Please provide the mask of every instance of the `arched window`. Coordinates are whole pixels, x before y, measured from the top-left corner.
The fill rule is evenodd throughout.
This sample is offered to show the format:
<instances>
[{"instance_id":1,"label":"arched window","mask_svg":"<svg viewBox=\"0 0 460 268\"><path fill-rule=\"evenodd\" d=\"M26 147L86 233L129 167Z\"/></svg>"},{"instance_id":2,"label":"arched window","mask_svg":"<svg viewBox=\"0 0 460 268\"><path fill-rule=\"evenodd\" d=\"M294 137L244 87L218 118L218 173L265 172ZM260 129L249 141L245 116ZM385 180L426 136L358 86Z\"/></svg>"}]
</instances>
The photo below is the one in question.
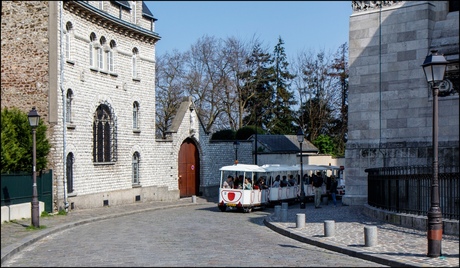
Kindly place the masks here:
<instances>
[{"instance_id":1,"label":"arched window","mask_svg":"<svg viewBox=\"0 0 460 268\"><path fill-rule=\"evenodd\" d=\"M116 42L113 40L111 40L110 43L110 49L108 53L107 62L109 72L113 73L115 71L114 68L114 51L116 47Z\"/></svg>"},{"instance_id":2,"label":"arched window","mask_svg":"<svg viewBox=\"0 0 460 268\"><path fill-rule=\"evenodd\" d=\"M139 165L140 157L138 152L136 152L133 154L132 161L132 183L135 184L139 184Z\"/></svg>"},{"instance_id":3,"label":"arched window","mask_svg":"<svg viewBox=\"0 0 460 268\"><path fill-rule=\"evenodd\" d=\"M70 152L67 156L66 161L66 171L67 189L67 193L72 193L74 190L74 180L73 173L74 157L73 153Z\"/></svg>"},{"instance_id":4,"label":"arched window","mask_svg":"<svg viewBox=\"0 0 460 268\"><path fill-rule=\"evenodd\" d=\"M98 46L97 47L96 41L96 37L95 33L91 33L90 35L89 52L89 61L90 67L96 67L96 63L95 52Z\"/></svg>"},{"instance_id":5,"label":"arched window","mask_svg":"<svg viewBox=\"0 0 460 268\"><path fill-rule=\"evenodd\" d=\"M67 22L66 24L65 41L65 56L67 60L71 60L72 58L71 47L71 33L73 29L72 23L71 22Z\"/></svg>"},{"instance_id":6,"label":"arched window","mask_svg":"<svg viewBox=\"0 0 460 268\"><path fill-rule=\"evenodd\" d=\"M138 121L139 119L139 104L138 102L134 102L133 105L133 129L138 129L139 127Z\"/></svg>"},{"instance_id":7,"label":"arched window","mask_svg":"<svg viewBox=\"0 0 460 268\"><path fill-rule=\"evenodd\" d=\"M132 58L132 77L134 78L138 78L138 53L139 53L137 48L133 48L132 53L133 53Z\"/></svg>"},{"instance_id":8,"label":"arched window","mask_svg":"<svg viewBox=\"0 0 460 268\"><path fill-rule=\"evenodd\" d=\"M99 70L105 70L107 69L105 65L106 65L106 61L103 59L107 57L106 53L108 52L108 50L106 51L106 41L105 37L102 36L100 39L100 46L98 50L98 66Z\"/></svg>"},{"instance_id":9,"label":"arched window","mask_svg":"<svg viewBox=\"0 0 460 268\"><path fill-rule=\"evenodd\" d=\"M72 107L73 97L73 93L71 89L69 89L67 90L66 99L66 123L72 123Z\"/></svg>"},{"instance_id":10,"label":"arched window","mask_svg":"<svg viewBox=\"0 0 460 268\"><path fill-rule=\"evenodd\" d=\"M116 162L116 125L113 113L109 107L109 106L105 104L100 104L97 109L94 116L93 129L93 161L101 163L104 162Z\"/></svg>"}]
</instances>

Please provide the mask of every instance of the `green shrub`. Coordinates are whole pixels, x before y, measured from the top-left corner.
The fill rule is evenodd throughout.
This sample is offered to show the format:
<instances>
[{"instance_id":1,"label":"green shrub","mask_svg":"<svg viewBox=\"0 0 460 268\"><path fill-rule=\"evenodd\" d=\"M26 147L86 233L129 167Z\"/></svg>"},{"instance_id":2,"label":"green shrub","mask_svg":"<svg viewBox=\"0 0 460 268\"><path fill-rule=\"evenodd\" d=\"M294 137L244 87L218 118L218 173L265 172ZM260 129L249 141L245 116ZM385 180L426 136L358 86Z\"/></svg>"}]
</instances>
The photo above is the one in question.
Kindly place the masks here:
<instances>
[{"instance_id":1,"label":"green shrub","mask_svg":"<svg viewBox=\"0 0 460 268\"><path fill-rule=\"evenodd\" d=\"M246 126L239 129L238 130L236 133L236 139L239 140L246 140L252 135L256 133L256 127L252 125L248 126ZM264 134L264 132L262 128L258 127L257 129L257 133L260 134Z\"/></svg>"},{"instance_id":2,"label":"green shrub","mask_svg":"<svg viewBox=\"0 0 460 268\"><path fill-rule=\"evenodd\" d=\"M1 173L32 171L32 150L33 144L32 135L32 131L28 121L27 113L23 112L17 108L14 107L9 109L7 108L2 109L1 114ZM41 119L36 130L36 169L37 171L45 169L47 165L47 156L50 150L50 144L46 137L47 128Z\"/></svg>"},{"instance_id":3,"label":"green shrub","mask_svg":"<svg viewBox=\"0 0 460 268\"><path fill-rule=\"evenodd\" d=\"M234 140L235 138L235 131L231 129L224 129L226 130L221 130L214 133L213 134L211 138L211 140Z\"/></svg>"}]
</instances>

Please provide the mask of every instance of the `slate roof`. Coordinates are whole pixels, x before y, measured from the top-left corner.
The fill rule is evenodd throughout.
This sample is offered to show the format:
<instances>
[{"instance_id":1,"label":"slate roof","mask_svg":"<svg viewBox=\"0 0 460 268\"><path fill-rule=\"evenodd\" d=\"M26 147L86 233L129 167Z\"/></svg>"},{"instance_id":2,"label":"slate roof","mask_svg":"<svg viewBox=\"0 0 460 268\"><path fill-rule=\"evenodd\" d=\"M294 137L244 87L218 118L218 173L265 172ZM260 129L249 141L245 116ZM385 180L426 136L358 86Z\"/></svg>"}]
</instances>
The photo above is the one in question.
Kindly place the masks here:
<instances>
[{"instance_id":1,"label":"slate roof","mask_svg":"<svg viewBox=\"0 0 460 268\"><path fill-rule=\"evenodd\" d=\"M142 1L142 15L149 18L154 20L155 21L157 20L153 15L145 3L144 2L146 1ZM128 1L112 1L112 2L121 6L125 8L130 10L131 9L130 5Z\"/></svg>"},{"instance_id":2,"label":"slate roof","mask_svg":"<svg viewBox=\"0 0 460 268\"><path fill-rule=\"evenodd\" d=\"M257 139L258 147L260 151L257 153L298 153L300 149L300 144L297 140L297 135L264 135L258 134ZM312 143L305 139L302 145L302 151L305 153L317 153L320 151ZM248 140L255 140L255 135L252 135Z\"/></svg>"}]
</instances>

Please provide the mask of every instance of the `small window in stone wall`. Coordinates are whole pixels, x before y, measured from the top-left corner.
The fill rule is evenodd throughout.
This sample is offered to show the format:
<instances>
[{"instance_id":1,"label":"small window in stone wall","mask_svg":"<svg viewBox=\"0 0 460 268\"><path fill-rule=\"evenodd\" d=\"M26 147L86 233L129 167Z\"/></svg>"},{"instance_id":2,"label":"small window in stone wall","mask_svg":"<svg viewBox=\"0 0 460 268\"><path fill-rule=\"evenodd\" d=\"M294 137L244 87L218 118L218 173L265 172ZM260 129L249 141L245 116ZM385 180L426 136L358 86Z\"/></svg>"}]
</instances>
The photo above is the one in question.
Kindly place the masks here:
<instances>
[{"instance_id":1,"label":"small window in stone wall","mask_svg":"<svg viewBox=\"0 0 460 268\"><path fill-rule=\"evenodd\" d=\"M71 22L67 22L66 24L65 41L65 52L66 60L71 61L72 59L72 41L73 27Z\"/></svg>"},{"instance_id":2,"label":"small window in stone wall","mask_svg":"<svg viewBox=\"0 0 460 268\"><path fill-rule=\"evenodd\" d=\"M133 129L137 130L138 128L139 130L139 104L138 102L134 102L133 105Z\"/></svg>"},{"instance_id":3,"label":"small window in stone wall","mask_svg":"<svg viewBox=\"0 0 460 268\"><path fill-rule=\"evenodd\" d=\"M138 54L139 52L137 48L133 48L132 53L132 75L133 79L137 79L138 77Z\"/></svg>"},{"instance_id":4,"label":"small window in stone wall","mask_svg":"<svg viewBox=\"0 0 460 268\"><path fill-rule=\"evenodd\" d=\"M66 101L66 122L67 124L71 124L72 122L72 107L73 97L73 93L71 89L69 89L67 90Z\"/></svg>"},{"instance_id":5,"label":"small window in stone wall","mask_svg":"<svg viewBox=\"0 0 460 268\"><path fill-rule=\"evenodd\" d=\"M97 42L97 38L94 32L90 34L89 54L89 63L91 68L95 68L97 67L96 62L96 53L98 45Z\"/></svg>"},{"instance_id":6,"label":"small window in stone wall","mask_svg":"<svg viewBox=\"0 0 460 268\"><path fill-rule=\"evenodd\" d=\"M134 184L138 184L140 183L139 178L139 165L140 157L138 152L136 152L133 154L132 161L132 183Z\"/></svg>"}]
</instances>

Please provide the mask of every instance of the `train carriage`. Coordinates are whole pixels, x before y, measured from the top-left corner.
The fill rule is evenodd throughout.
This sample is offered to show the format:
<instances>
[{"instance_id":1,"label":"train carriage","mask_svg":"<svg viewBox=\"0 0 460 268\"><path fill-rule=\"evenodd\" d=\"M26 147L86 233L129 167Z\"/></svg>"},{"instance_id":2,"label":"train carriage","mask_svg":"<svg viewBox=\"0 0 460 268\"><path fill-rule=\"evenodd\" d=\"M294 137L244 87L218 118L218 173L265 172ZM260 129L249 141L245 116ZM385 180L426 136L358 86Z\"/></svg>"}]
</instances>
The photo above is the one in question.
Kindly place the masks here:
<instances>
[{"instance_id":1,"label":"train carriage","mask_svg":"<svg viewBox=\"0 0 460 268\"><path fill-rule=\"evenodd\" d=\"M267 204L268 196L267 197L268 190L262 189L254 189L254 183L256 182L257 174L261 173L265 173L265 170L261 167L257 165L243 164L236 164L228 166L224 166L220 168L220 175L219 200L218 206L220 210L224 212L228 209L237 209L246 212L250 212L254 208L259 207L263 208ZM251 189L228 188L224 188L224 183L229 175L233 176L236 178L242 174L243 178L248 178L252 186Z\"/></svg>"}]
</instances>

